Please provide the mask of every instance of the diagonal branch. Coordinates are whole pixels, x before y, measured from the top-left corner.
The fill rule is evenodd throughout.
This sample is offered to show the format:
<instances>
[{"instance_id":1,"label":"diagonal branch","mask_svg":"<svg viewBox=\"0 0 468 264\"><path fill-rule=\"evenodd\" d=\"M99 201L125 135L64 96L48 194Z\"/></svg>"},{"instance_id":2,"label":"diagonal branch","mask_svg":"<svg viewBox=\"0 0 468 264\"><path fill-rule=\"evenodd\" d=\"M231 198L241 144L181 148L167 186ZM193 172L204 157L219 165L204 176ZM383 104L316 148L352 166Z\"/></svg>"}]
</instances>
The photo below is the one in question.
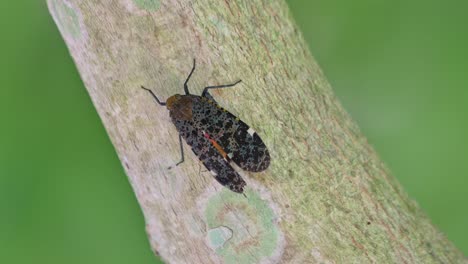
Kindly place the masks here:
<instances>
[{"instance_id":1,"label":"diagonal branch","mask_svg":"<svg viewBox=\"0 0 468 264\"><path fill-rule=\"evenodd\" d=\"M48 0L49 7L126 171L144 213L149 237L153 250L169 263L235 263L270 262L294 263L311 262L336 263L461 263L463 256L430 222L415 203L409 199L388 171L334 96L328 83L310 54L283 0L224 0L170 1L111 0ZM215 89L212 94L220 104L255 128L270 149L272 165L263 173L240 172L247 182L246 197L229 191L218 184L209 173L199 171L200 161L191 152L186 155L186 162L175 168L168 170L179 158L178 135L164 107L159 107L141 86L151 88L162 101L175 93L183 94L183 82L192 65L192 58L197 58L197 66L189 85L193 94L200 94L203 87L243 80L237 89Z\"/></svg>"}]
</instances>

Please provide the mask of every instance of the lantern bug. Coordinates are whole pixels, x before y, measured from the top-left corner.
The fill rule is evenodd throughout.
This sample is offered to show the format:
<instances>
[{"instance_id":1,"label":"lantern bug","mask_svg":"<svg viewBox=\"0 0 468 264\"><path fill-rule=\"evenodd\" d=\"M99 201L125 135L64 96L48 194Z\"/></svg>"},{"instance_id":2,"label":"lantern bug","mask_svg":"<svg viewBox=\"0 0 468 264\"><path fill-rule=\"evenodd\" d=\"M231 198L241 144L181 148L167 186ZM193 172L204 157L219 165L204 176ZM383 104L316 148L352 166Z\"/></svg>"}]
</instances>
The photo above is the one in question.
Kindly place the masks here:
<instances>
[{"instance_id":1,"label":"lantern bug","mask_svg":"<svg viewBox=\"0 0 468 264\"><path fill-rule=\"evenodd\" d=\"M164 102L160 101L153 91L142 86L140 87L149 92L158 104L167 107L172 121L179 133L179 139L181 159L176 166L184 162L184 154L182 142L182 137L203 164L214 176L217 181L231 190L238 193L242 193L246 183L231 165L231 161L244 170L254 172L266 170L270 163L270 157L268 149L255 131L237 117L221 107L210 94L208 90L232 87L241 82L241 80L231 84L205 87L201 96L189 94L188 83L195 69L195 58L192 68L184 84L184 95L176 94L170 97Z\"/></svg>"}]
</instances>

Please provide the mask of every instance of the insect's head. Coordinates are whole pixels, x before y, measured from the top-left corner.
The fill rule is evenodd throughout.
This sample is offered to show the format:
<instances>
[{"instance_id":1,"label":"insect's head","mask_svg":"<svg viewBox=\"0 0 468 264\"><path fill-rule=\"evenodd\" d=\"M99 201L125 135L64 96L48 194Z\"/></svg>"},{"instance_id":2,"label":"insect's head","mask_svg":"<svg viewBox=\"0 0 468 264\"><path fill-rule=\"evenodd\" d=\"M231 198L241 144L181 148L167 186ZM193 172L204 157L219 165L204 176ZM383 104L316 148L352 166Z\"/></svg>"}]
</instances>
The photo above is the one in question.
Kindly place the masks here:
<instances>
[{"instance_id":1,"label":"insect's head","mask_svg":"<svg viewBox=\"0 0 468 264\"><path fill-rule=\"evenodd\" d=\"M174 109L180 100L181 99L181 95L180 94L176 94L170 97L166 100L166 106L168 110L170 110Z\"/></svg>"},{"instance_id":2,"label":"insect's head","mask_svg":"<svg viewBox=\"0 0 468 264\"><path fill-rule=\"evenodd\" d=\"M166 106L167 108L170 112L172 117L182 120L190 120L192 117L192 100L190 96L180 95L179 93L168 98L166 102Z\"/></svg>"}]
</instances>

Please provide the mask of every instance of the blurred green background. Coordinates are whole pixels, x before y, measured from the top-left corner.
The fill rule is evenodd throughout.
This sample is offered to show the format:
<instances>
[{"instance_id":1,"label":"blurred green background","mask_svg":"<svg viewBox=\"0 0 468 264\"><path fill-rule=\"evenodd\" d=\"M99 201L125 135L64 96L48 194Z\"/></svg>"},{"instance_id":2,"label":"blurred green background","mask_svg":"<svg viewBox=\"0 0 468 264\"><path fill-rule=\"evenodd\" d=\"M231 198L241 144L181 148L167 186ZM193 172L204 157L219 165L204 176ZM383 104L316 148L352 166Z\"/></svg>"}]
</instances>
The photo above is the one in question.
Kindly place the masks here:
<instances>
[{"instance_id":1,"label":"blurred green background","mask_svg":"<svg viewBox=\"0 0 468 264\"><path fill-rule=\"evenodd\" d=\"M0 263L158 263L147 242L142 215L123 170L56 27L48 13L45 1L1 1L0 90ZM312 1L289 0L290 7L314 54L342 102L410 195L417 201L442 231L466 254L468 250L467 172L468 130L468 80L468 15L468 2L451 0L442 2L431 0L396 1L344 0Z\"/></svg>"}]
</instances>

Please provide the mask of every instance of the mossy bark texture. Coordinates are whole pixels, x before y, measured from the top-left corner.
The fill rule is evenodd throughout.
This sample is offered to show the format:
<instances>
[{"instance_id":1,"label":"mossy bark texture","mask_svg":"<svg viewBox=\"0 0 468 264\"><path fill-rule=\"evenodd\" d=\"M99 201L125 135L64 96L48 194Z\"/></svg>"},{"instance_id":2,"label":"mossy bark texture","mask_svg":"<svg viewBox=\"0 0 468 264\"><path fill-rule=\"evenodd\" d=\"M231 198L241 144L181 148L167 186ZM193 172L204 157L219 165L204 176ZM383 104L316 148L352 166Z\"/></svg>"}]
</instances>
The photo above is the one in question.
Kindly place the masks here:
<instances>
[{"instance_id":1,"label":"mossy bark texture","mask_svg":"<svg viewBox=\"0 0 468 264\"><path fill-rule=\"evenodd\" d=\"M152 248L167 263L458 263L466 261L462 253L437 230L414 202L410 200L385 167L349 116L342 108L309 51L283 0L85 0L48 0L49 9L63 36L89 93L121 160L143 211ZM247 182L245 196L234 193L219 185L185 144L186 162L169 170L180 158L178 136L165 108L158 105L140 85L150 88L163 100L176 93L183 93L183 83L191 68L194 57L197 61L197 68L189 84L192 93L199 94L205 86L230 83L239 79L244 81L234 88L214 91L213 95L221 105L253 127L265 142L271 152L271 165L266 171L259 173L240 172Z\"/></svg>"}]
</instances>

